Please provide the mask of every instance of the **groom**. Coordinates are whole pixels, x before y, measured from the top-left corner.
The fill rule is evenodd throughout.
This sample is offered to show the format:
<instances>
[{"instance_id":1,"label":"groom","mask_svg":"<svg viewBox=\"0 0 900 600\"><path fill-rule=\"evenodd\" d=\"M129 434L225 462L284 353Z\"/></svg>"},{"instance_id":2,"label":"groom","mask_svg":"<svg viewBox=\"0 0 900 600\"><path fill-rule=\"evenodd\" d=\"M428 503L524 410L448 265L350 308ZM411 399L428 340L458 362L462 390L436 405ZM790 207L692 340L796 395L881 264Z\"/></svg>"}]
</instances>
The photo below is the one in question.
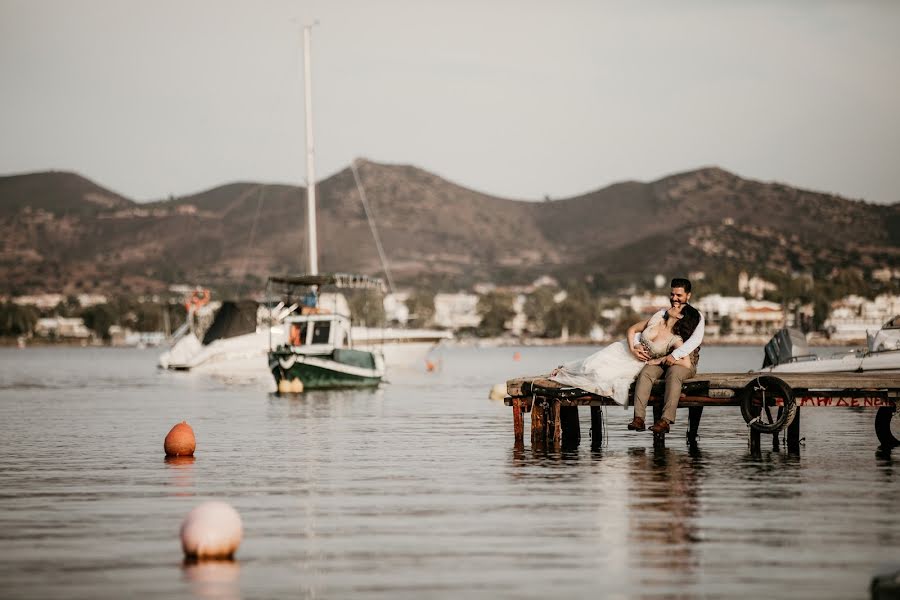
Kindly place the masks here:
<instances>
[{"instance_id":1,"label":"groom","mask_svg":"<svg viewBox=\"0 0 900 600\"><path fill-rule=\"evenodd\" d=\"M662 417L649 429L657 434L668 433L675 418L684 380L691 378L696 374L700 348L704 333L704 318L700 312L700 321L692 335L679 347L675 349L666 357L661 365L646 364L639 373L636 381L634 395L634 418L628 426L629 430L643 431L645 427L646 410L653 382L665 373L665 402ZM671 281L670 303L672 307L689 303L691 295L691 282L683 278L676 278ZM640 343L639 333L630 341L632 354L639 360L646 362L650 357ZM690 356L691 368L674 363L686 356ZM657 313L660 317L668 309L662 309Z\"/></svg>"}]
</instances>

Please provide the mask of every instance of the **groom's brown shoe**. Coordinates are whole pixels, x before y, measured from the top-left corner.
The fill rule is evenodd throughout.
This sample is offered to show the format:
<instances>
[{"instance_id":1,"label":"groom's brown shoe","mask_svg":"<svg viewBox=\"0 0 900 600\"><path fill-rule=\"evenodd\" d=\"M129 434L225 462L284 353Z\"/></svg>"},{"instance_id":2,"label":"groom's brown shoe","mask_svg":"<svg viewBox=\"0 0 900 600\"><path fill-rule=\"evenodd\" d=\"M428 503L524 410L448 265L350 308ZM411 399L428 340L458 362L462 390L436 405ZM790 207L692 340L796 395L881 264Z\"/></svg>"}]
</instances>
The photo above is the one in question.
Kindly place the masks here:
<instances>
[{"instance_id":1,"label":"groom's brown shoe","mask_svg":"<svg viewBox=\"0 0 900 600\"><path fill-rule=\"evenodd\" d=\"M633 417L635 418L627 425L628 430L641 431L645 431L645 423L643 419L637 417Z\"/></svg>"},{"instance_id":2,"label":"groom's brown shoe","mask_svg":"<svg viewBox=\"0 0 900 600\"><path fill-rule=\"evenodd\" d=\"M661 417L654 425L649 428L655 434L664 434L670 432L670 425L667 420Z\"/></svg>"}]
</instances>

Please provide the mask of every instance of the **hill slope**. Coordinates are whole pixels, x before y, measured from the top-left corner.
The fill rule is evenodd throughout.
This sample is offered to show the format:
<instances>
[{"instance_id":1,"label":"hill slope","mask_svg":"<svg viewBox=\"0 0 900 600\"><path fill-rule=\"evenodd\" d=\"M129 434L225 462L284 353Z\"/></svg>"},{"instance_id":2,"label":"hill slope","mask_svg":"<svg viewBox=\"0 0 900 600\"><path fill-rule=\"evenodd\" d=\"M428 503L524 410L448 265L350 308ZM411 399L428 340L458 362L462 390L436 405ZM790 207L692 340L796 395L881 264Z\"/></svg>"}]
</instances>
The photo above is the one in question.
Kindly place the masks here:
<instances>
[{"instance_id":1,"label":"hill slope","mask_svg":"<svg viewBox=\"0 0 900 600\"><path fill-rule=\"evenodd\" d=\"M569 199L546 202L525 202L492 197L457 185L416 167L360 161L357 166L395 278L401 284L430 284L450 290L479 281L524 282L544 273L563 277L602 274L615 278L739 267L827 274L835 267L900 267L900 205L875 205L771 183L748 180L714 167L670 176L651 183L624 182ZM38 173L0 178L0 265L5 293L45 290L159 291L174 281L257 290L267 274L303 271L306 263L305 189L293 186L234 183L189 196L146 204L135 203L72 173ZM379 273L381 265L350 168L322 181L317 188L320 269Z\"/></svg>"}]
</instances>

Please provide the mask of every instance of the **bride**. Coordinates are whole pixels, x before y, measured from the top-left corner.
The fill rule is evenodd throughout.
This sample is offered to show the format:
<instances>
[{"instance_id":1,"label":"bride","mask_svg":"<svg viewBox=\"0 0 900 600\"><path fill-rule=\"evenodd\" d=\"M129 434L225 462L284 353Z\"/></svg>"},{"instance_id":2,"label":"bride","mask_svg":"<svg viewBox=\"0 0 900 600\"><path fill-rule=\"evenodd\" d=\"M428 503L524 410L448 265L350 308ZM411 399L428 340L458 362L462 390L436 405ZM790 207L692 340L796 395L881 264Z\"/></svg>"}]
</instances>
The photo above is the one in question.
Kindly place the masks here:
<instances>
[{"instance_id":1,"label":"bride","mask_svg":"<svg viewBox=\"0 0 900 600\"><path fill-rule=\"evenodd\" d=\"M676 304L663 313L655 315L648 321L638 323L629 328L626 339L609 345L584 359L564 364L553 370L549 379L565 385L582 389L593 394L612 398L617 403L627 407L629 390L636 377L645 364L660 364L671 351L681 346L699 324L700 312L689 304ZM630 342L640 330L640 343L651 358L645 362L635 357L630 350ZM690 357L686 356L675 363L691 368Z\"/></svg>"}]
</instances>

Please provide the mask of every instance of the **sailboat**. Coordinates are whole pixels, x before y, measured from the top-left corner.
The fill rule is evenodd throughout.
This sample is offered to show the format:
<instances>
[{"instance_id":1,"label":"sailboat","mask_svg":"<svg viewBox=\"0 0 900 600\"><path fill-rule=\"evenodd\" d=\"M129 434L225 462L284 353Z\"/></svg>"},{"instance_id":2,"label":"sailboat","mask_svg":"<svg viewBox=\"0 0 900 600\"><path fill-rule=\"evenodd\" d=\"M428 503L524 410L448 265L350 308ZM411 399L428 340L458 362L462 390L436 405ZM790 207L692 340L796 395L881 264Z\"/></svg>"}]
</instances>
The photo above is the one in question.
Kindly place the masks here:
<instances>
[{"instance_id":1,"label":"sailboat","mask_svg":"<svg viewBox=\"0 0 900 600\"><path fill-rule=\"evenodd\" d=\"M288 331L287 340L280 337L270 339L268 363L280 393L319 389L378 386L384 376L385 368L382 354L376 350L360 350L352 347L349 307L339 307L338 301L341 290L384 290L384 284L380 279L351 274L319 274L317 254L316 201L314 148L312 124L310 38L311 26L304 26L304 65L307 177L307 235L308 273L300 275L268 277L266 297L270 299L274 288L275 294L285 305L295 304L299 307L281 321ZM331 307L322 306L321 297L330 287L335 288L334 301Z\"/></svg>"},{"instance_id":2,"label":"sailboat","mask_svg":"<svg viewBox=\"0 0 900 600\"><path fill-rule=\"evenodd\" d=\"M222 309L213 310L212 306L203 307L204 311L210 313L211 323L207 320L204 327L184 326L174 335L169 349L159 356L158 365L164 369L194 371L231 378L238 374L240 379L254 379L268 376L267 354L271 348L287 341L284 319L292 315L296 307L282 302L274 306L257 305L258 311L249 306L242 306L241 315L258 314L255 325L245 318L241 319L241 327L234 326L234 311L223 310L230 303L222 303ZM442 342L453 339L452 331L437 329L351 326L350 336L355 348L382 354L387 368L420 368L427 363L428 354ZM318 275L315 211L315 170L312 129L309 27L304 27L304 63L307 151L307 196L309 263L309 275ZM393 283L387 261L356 165L354 160L351 167L358 191L385 273L389 290L393 292ZM188 323L193 324L192 314L188 314Z\"/></svg>"}]
</instances>

